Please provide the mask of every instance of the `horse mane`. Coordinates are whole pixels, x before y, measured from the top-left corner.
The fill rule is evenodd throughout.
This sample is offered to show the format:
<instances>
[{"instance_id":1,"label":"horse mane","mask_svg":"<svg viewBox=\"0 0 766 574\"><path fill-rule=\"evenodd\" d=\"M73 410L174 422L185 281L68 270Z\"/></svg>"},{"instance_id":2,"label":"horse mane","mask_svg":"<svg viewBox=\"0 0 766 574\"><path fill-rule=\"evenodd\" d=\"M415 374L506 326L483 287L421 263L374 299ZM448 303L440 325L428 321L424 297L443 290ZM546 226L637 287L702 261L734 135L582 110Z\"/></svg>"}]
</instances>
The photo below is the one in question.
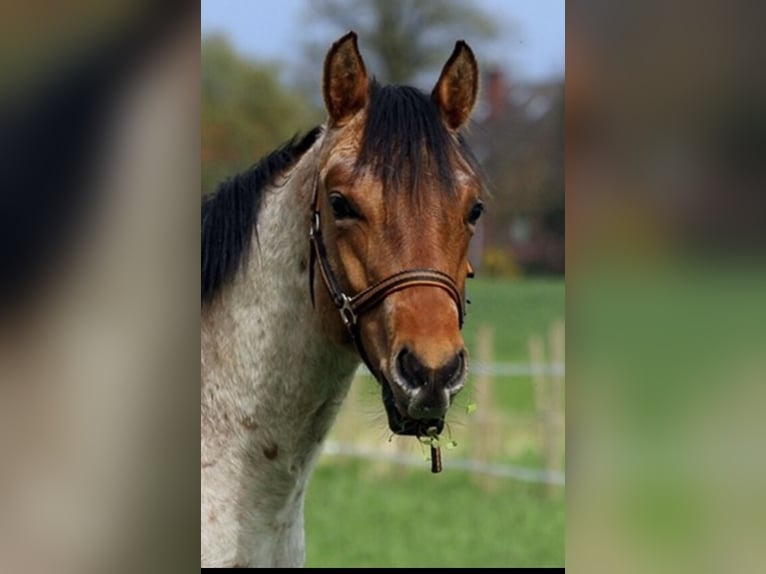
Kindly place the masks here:
<instances>
[{"instance_id":1,"label":"horse mane","mask_svg":"<svg viewBox=\"0 0 766 574\"><path fill-rule=\"evenodd\" d=\"M247 170L221 182L214 193L210 194L203 199L201 209L201 296L203 304L210 301L237 272L245 260L254 234L257 241L257 222L265 189L278 177L291 167L311 148L321 133L321 127L316 127L299 139L297 135L262 159Z\"/></svg>"},{"instance_id":2,"label":"horse mane","mask_svg":"<svg viewBox=\"0 0 766 574\"><path fill-rule=\"evenodd\" d=\"M437 106L430 96L414 87L395 85L381 86L374 78L370 85L368 110L361 146L355 167L357 171L372 170L373 175L382 181L385 190L406 190L412 195L431 186L420 185L422 178L438 178L440 190L452 194L456 193L457 183L451 160L457 155L466 161L475 173L482 176L478 164L462 135L453 136L445 125Z\"/></svg>"}]
</instances>

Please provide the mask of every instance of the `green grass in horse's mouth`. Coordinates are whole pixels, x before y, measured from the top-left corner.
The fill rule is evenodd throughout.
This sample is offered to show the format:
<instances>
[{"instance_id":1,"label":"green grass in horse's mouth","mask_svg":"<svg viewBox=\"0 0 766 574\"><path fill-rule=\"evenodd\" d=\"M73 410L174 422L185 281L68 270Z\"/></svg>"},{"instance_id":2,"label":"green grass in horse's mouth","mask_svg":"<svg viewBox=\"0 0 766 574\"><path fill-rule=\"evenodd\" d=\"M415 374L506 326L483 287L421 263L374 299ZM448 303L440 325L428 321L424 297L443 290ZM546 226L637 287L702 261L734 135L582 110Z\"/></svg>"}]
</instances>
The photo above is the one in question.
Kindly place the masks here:
<instances>
[{"instance_id":1,"label":"green grass in horse's mouth","mask_svg":"<svg viewBox=\"0 0 766 574\"><path fill-rule=\"evenodd\" d=\"M445 425L444 419L413 419L402 415L396 406L394 396L388 384L385 380L381 385L382 389L382 398L387 415L390 429L396 434L403 436L415 436L422 442L430 446L431 471L438 474L442 469L439 436ZM451 440L447 447L451 449L455 442Z\"/></svg>"}]
</instances>

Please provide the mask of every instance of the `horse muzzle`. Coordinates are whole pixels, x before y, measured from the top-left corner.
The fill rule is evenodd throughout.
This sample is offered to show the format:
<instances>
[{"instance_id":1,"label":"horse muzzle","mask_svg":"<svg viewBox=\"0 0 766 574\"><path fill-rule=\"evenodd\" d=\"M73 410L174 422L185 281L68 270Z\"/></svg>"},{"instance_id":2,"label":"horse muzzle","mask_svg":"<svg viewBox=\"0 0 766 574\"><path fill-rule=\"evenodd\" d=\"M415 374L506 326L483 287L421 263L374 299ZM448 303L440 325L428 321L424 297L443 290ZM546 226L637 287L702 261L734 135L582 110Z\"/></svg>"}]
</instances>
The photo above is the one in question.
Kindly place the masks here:
<instances>
[{"instance_id":1,"label":"horse muzzle","mask_svg":"<svg viewBox=\"0 0 766 574\"><path fill-rule=\"evenodd\" d=\"M404 345L395 355L390 373L383 386L383 400L391 430L397 434L416 435L429 435L428 429L436 426L437 434L443 429L445 415L455 395L462 389L466 376L466 355L463 349L443 363L435 367L427 365L413 350Z\"/></svg>"}]
</instances>

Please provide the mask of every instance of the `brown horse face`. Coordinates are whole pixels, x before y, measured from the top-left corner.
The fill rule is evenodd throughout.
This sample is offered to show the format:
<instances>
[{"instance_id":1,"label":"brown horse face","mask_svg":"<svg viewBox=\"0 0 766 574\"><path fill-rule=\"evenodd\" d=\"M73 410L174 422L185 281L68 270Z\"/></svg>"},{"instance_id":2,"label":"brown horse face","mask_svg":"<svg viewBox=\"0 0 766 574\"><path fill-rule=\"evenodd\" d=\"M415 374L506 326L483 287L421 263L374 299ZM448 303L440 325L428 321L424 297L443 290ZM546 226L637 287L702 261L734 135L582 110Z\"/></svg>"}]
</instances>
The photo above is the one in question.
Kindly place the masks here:
<instances>
[{"instance_id":1,"label":"brown horse face","mask_svg":"<svg viewBox=\"0 0 766 574\"><path fill-rule=\"evenodd\" d=\"M331 118L321 161L319 188L323 230L331 263L345 292L354 294L403 270L427 268L449 274L462 293L468 269L467 252L476 221L482 212L481 185L470 156L457 131L468 119L476 97L478 72L472 53L465 43L458 43L430 97L411 88L370 86L352 33L333 45L325 62L324 97ZM362 342L369 359L382 378L383 398L391 429L400 434L426 434L431 426L441 432L446 411L466 380L467 355L460 332L460 309L448 291L439 287L417 285L391 293L383 301L360 318Z\"/></svg>"}]
</instances>

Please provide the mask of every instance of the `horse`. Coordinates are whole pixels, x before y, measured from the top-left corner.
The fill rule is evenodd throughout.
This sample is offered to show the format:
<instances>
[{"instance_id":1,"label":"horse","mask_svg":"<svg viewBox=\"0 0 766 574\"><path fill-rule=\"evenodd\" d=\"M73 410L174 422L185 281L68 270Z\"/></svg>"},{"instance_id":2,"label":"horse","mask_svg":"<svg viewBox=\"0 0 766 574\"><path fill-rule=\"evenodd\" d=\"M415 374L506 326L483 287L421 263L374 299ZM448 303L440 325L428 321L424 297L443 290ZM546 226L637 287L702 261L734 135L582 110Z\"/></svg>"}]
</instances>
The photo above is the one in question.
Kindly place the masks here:
<instances>
[{"instance_id":1,"label":"horse","mask_svg":"<svg viewBox=\"0 0 766 574\"><path fill-rule=\"evenodd\" d=\"M476 102L479 78L478 64L468 44L458 40L430 95L408 86L383 86L368 75L353 31L333 43L324 60L322 92L328 116L326 123L276 149L253 167L224 181L202 204L201 431L202 565L224 567L286 567L303 565L305 559L303 513L306 484L359 363L364 362L379 383L390 431L401 435L432 436L442 431L447 410L466 380L467 354L460 332L464 313L465 280L471 272L467 249L483 207L483 187L479 167L462 133Z\"/></svg>"}]
</instances>

